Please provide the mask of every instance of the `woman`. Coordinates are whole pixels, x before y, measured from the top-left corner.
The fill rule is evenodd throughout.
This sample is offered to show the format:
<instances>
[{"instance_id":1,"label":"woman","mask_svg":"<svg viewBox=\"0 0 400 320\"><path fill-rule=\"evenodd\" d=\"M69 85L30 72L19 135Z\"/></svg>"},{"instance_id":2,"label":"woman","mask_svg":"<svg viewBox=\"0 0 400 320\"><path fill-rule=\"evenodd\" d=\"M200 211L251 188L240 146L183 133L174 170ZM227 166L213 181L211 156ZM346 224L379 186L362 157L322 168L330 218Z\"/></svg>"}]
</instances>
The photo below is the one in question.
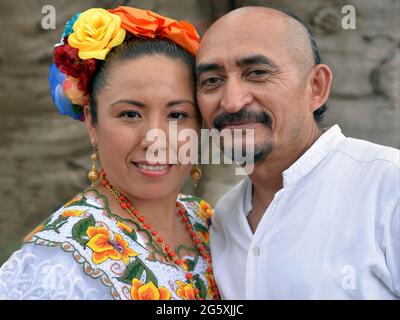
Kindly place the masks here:
<instances>
[{"instance_id":1,"label":"woman","mask_svg":"<svg viewBox=\"0 0 400 320\"><path fill-rule=\"evenodd\" d=\"M73 17L66 25L61 42L54 50L54 63L51 67L49 76L53 98L61 113L85 121L94 151L92 158L93 164L88 176L93 185L68 202L25 238L25 244L0 269L0 297L6 299L218 299L219 295L213 278L208 243L208 219L212 211L208 204L195 197L179 194L184 179L191 171L195 184L199 178L200 172L196 166L169 161L172 153L178 152L183 142L172 143L168 138L166 145L158 145L157 152L167 155L164 161L156 163L148 161L149 151L155 145L145 137L152 128L168 133L172 123L179 132L186 129L199 131L201 121L195 100L194 56L198 46L198 34L190 24L166 18L152 12L126 7L119 7L112 10L90 9ZM101 172L97 171L96 161L100 162Z\"/></svg>"}]
</instances>

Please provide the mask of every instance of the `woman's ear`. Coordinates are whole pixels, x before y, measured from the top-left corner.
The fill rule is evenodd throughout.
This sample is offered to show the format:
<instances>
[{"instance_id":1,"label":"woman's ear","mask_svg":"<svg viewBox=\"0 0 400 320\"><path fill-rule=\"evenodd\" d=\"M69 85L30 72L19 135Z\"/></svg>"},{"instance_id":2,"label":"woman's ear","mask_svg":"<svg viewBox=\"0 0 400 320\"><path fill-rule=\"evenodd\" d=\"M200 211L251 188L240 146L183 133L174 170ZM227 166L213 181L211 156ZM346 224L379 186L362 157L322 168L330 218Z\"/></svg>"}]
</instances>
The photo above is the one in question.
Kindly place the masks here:
<instances>
[{"instance_id":1,"label":"woman's ear","mask_svg":"<svg viewBox=\"0 0 400 320\"><path fill-rule=\"evenodd\" d=\"M327 100L329 96L332 82L333 76L331 69L325 64L319 64L314 66L313 70L310 75L311 93L310 105L309 106L311 112L313 112L323 105Z\"/></svg>"},{"instance_id":2,"label":"woman's ear","mask_svg":"<svg viewBox=\"0 0 400 320\"><path fill-rule=\"evenodd\" d=\"M90 140L92 145L97 145L98 138L97 135L97 128L95 125L90 112L90 107L89 105L85 105L83 112L84 110L85 122L86 126L89 136Z\"/></svg>"}]
</instances>

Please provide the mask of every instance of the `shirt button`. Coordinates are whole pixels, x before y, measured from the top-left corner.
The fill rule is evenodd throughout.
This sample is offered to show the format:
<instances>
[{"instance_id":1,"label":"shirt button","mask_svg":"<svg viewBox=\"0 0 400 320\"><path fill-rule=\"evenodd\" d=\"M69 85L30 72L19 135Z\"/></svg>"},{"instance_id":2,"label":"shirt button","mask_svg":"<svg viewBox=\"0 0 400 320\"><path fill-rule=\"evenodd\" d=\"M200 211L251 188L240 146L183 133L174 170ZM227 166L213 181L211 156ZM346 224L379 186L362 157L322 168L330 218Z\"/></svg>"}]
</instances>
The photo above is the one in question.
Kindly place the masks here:
<instances>
[{"instance_id":1,"label":"shirt button","mask_svg":"<svg viewBox=\"0 0 400 320\"><path fill-rule=\"evenodd\" d=\"M261 255L261 251L260 247L256 246L254 247L253 248L253 255L255 256L259 256Z\"/></svg>"}]
</instances>

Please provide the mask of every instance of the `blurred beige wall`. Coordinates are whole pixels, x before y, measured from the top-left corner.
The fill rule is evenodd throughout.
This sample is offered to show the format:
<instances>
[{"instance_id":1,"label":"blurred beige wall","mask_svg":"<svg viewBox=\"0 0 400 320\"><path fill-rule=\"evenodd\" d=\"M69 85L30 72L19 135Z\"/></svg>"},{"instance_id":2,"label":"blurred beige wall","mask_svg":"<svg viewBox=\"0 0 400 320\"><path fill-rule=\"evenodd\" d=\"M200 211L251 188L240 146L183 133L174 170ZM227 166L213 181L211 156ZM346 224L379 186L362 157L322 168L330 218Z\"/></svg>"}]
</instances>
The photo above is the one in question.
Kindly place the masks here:
<instances>
[{"instance_id":1,"label":"blurred beige wall","mask_svg":"<svg viewBox=\"0 0 400 320\"><path fill-rule=\"evenodd\" d=\"M20 239L73 195L87 186L86 172L90 164L90 147L84 126L58 114L51 100L47 79L48 68L52 57L52 47L59 39L66 21L75 13L91 7L114 7L118 5L128 5L153 10L177 19L185 19L195 24L202 34L212 21L233 8L248 5L265 5L293 11L307 22L315 34L323 56L334 72L333 88L324 125L341 124L344 134L400 148L399 89L400 59L399 0L375 0L276 0L272 1L194 0L91 1L31 0L5 0L0 3L0 119L0 265L20 244ZM195 193L214 203L220 196L242 178L234 175L232 165L211 165L203 168L203 178ZM354 5L357 14L356 30L344 30L341 26L341 8L346 4ZM56 10L56 30L44 30L41 26L43 5L53 5ZM185 185L184 192L194 192L189 180Z\"/></svg>"}]
</instances>

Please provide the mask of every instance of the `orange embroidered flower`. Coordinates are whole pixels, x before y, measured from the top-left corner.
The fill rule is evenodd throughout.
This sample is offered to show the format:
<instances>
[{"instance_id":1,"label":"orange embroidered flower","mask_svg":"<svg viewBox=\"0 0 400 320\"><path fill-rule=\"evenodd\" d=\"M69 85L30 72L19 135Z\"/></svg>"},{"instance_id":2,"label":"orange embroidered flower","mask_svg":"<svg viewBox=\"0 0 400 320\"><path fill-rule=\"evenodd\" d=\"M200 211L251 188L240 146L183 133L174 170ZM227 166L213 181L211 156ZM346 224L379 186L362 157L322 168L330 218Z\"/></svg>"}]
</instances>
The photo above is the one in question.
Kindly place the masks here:
<instances>
[{"instance_id":1,"label":"orange embroidered flower","mask_svg":"<svg viewBox=\"0 0 400 320\"><path fill-rule=\"evenodd\" d=\"M133 228L132 228L126 224L118 221L117 224L117 225L121 230L126 232L131 233L133 232Z\"/></svg>"},{"instance_id":2,"label":"orange embroidered flower","mask_svg":"<svg viewBox=\"0 0 400 320\"><path fill-rule=\"evenodd\" d=\"M178 21L162 16L149 10L143 10L124 6L120 6L115 9L110 9L109 12L119 16L122 21L122 27L127 31L138 37L153 38L165 38L171 40L184 48L194 55L196 54L199 44L199 36L193 25L185 21Z\"/></svg>"},{"instance_id":3,"label":"orange embroidered flower","mask_svg":"<svg viewBox=\"0 0 400 320\"><path fill-rule=\"evenodd\" d=\"M93 263L100 264L108 259L117 260L121 260L121 258L126 265L129 261L129 257L133 257L138 255L138 253L128 247L128 242L123 240L120 234L114 233L114 240L111 240L108 230L103 227L89 227L87 230L87 234L90 239L86 245L94 251L92 257Z\"/></svg>"},{"instance_id":4,"label":"orange embroidered flower","mask_svg":"<svg viewBox=\"0 0 400 320\"><path fill-rule=\"evenodd\" d=\"M206 215L207 218L211 218L214 212L212 208L208 203L203 200L201 200L199 204L199 205L201 209Z\"/></svg>"},{"instance_id":5,"label":"orange embroidered flower","mask_svg":"<svg viewBox=\"0 0 400 320\"><path fill-rule=\"evenodd\" d=\"M213 275L209 273L206 273L205 275L208 285L208 294L209 296L213 296L213 287L216 287L216 284L215 279Z\"/></svg>"},{"instance_id":6,"label":"orange embroidered flower","mask_svg":"<svg viewBox=\"0 0 400 320\"><path fill-rule=\"evenodd\" d=\"M199 204L200 210L199 210L196 212L201 219L205 222L210 218L211 218L214 212L212 208L208 203L203 200L201 200Z\"/></svg>"},{"instance_id":7,"label":"orange embroidered flower","mask_svg":"<svg viewBox=\"0 0 400 320\"><path fill-rule=\"evenodd\" d=\"M153 282L149 282L144 285L139 279L135 278L132 280L131 295L132 300L170 300L171 294L167 288L163 287L157 287Z\"/></svg>"},{"instance_id":8,"label":"orange embroidered flower","mask_svg":"<svg viewBox=\"0 0 400 320\"><path fill-rule=\"evenodd\" d=\"M207 231L202 231L198 230L198 234L203 242L206 244L208 244L209 240L209 232Z\"/></svg>"},{"instance_id":9,"label":"orange embroidered flower","mask_svg":"<svg viewBox=\"0 0 400 320\"><path fill-rule=\"evenodd\" d=\"M195 286L194 288L193 284L185 284L184 282L177 280L176 283L178 284L178 288L176 292L177 295L181 298L185 300L194 300L196 299L194 289L195 291Z\"/></svg>"},{"instance_id":10,"label":"orange embroidered flower","mask_svg":"<svg viewBox=\"0 0 400 320\"><path fill-rule=\"evenodd\" d=\"M61 216L65 217L69 217L74 216L74 217L79 216L86 212L86 210L66 210L62 212Z\"/></svg>"}]
</instances>

